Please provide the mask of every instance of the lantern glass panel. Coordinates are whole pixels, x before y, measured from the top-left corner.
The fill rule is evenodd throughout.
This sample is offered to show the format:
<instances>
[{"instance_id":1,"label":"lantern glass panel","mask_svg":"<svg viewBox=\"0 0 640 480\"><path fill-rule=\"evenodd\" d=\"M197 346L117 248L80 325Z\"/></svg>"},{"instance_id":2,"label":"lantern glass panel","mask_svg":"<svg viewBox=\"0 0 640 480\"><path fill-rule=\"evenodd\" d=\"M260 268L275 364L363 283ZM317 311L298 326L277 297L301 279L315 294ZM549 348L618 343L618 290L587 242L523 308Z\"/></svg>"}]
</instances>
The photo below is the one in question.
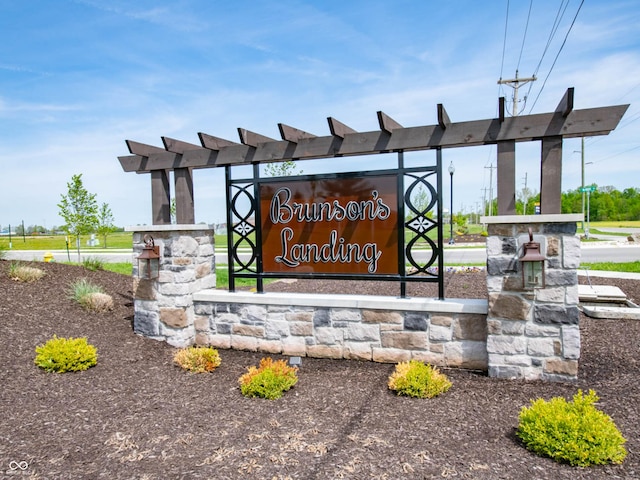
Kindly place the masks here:
<instances>
[{"instance_id":1,"label":"lantern glass panel","mask_svg":"<svg viewBox=\"0 0 640 480\"><path fill-rule=\"evenodd\" d=\"M530 262L522 262L523 272L524 288L540 288L544 287L544 283L543 262L539 261L534 261Z\"/></svg>"}]
</instances>

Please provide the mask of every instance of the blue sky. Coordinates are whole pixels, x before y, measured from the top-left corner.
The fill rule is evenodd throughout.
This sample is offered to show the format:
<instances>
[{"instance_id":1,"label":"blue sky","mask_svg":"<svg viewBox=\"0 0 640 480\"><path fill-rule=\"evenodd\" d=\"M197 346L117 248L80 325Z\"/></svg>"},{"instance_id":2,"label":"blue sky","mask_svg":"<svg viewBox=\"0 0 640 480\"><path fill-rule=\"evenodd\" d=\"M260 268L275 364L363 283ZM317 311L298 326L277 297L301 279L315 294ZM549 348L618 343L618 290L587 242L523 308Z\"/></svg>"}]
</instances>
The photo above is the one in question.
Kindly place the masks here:
<instances>
[{"instance_id":1,"label":"blue sky","mask_svg":"<svg viewBox=\"0 0 640 480\"><path fill-rule=\"evenodd\" d=\"M640 186L640 3L631 0L544 0L380 1L303 1L299 0L214 2L205 0L155 1L44 0L0 1L0 225L61 225L57 204L73 174L82 173L86 188L111 207L117 225L151 224L150 176L123 172L116 157L128 154L125 139L161 146L161 135L198 144L197 131L238 142L237 127L278 139L278 121L318 135L329 135L326 117L331 116L359 131L377 130L376 112L381 109L405 127L436 124L436 104L443 103L452 121L494 118L501 94L511 100L513 89L496 85L499 78L513 78L517 67L521 78L536 74L539 80L520 89L522 113L552 112L568 87L575 87L575 109L631 103L618 129L608 136L585 140L586 181L621 189ZM444 150L444 165L454 162L454 211L477 209L489 187L491 165L495 165L495 146ZM224 222L223 171L195 170L196 222ZM517 186L539 191L539 143L517 144ZM580 187L580 139L564 142L562 190ZM378 156L339 162L349 171L382 167L389 160ZM298 165L307 173L329 168L336 159ZM420 158L431 164L435 156L425 151ZM561 15L553 38L548 41L559 11Z\"/></svg>"}]
</instances>

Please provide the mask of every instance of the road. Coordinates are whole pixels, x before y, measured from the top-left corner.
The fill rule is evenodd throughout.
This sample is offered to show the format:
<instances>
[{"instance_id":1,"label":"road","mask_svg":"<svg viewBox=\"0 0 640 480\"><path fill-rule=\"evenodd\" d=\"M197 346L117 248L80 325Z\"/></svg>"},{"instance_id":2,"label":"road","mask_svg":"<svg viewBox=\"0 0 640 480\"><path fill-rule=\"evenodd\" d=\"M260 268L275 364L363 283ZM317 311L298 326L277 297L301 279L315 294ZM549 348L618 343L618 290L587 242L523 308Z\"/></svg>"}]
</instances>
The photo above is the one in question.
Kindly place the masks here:
<instances>
[{"instance_id":1,"label":"road","mask_svg":"<svg viewBox=\"0 0 640 480\"><path fill-rule=\"evenodd\" d=\"M604 242L600 243L587 243L582 245L582 262L612 262L617 263L635 261L640 261L640 245L631 245L623 243ZM477 264L486 262L486 251L484 247L448 247L444 248L444 263L456 265ZM123 250L106 252L102 251L93 252L81 252L82 258L97 258L105 262L133 262L133 255L131 251ZM8 260L43 261L45 251L25 250L8 250L5 256ZM220 264L227 264L227 255L225 250L216 250L216 262ZM66 251L53 251L54 261L63 262L68 260ZM416 260L423 261L424 257L418 252ZM77 255L73 253L70 256L71 261L76 261Z\"/></svg>"}]
</instances>

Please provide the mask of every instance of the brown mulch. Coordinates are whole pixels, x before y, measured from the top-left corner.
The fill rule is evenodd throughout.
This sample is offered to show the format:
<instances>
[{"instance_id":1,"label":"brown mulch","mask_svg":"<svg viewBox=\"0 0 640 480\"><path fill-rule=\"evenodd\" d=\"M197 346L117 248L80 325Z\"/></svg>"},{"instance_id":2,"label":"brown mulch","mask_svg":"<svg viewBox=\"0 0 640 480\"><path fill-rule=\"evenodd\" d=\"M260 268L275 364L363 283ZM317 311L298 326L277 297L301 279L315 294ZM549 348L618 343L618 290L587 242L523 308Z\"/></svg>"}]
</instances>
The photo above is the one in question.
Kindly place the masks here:
<instances>
[{"instance_id":1,"label":"brown mulch","mask_svg":"<svg viewBox=\"0 0 640 480\"><path fill-rule=\"evenodd\" d=\"M394 365L304 358L297 385L277 401L243 398L236 381L248 366L257 364L262 354L222 350L222 364L213 374L188 374L172 364L173 347L132 333L131 278L107 272L88 272L80 267L41 263L48 275L34 284L21 284L7 278L8 262L0 260L0 478L75 479L234 479L238 478L275 479L426 479L430 478L525 479L640 478L640 388L638 371L640 328L639 321L581 319L582 343L579 378L575 384L495 380L475 371L445 370L454 385L447 393L430 401L397 397L385 387ZM600 397L599 407L612 417L626 438L629 455L622 465L576 468L533 455L520 445L515 435L519 410L534 398L572 397L578 389L595 389ZM54 336L84 336L98 348L98 365L84 372L51 375L34 366L35 347ZM102 286L115 299L115 310L102 314L88 313L68 298L68 284L82 276ZM485 297L484 273L448 275L447 297ZM618 285L635 301L640 301L640 281L593 279L594 283ZM363 284L340 285L340 291L357 292ZM297 285L279 282L268 288L293 288ZM383 284L368 284L368 291L389 288ZM324 282L315 284L316 292L328 287ZM414 285L412 295L422 293Z\"/></svg>"}]
</instances>

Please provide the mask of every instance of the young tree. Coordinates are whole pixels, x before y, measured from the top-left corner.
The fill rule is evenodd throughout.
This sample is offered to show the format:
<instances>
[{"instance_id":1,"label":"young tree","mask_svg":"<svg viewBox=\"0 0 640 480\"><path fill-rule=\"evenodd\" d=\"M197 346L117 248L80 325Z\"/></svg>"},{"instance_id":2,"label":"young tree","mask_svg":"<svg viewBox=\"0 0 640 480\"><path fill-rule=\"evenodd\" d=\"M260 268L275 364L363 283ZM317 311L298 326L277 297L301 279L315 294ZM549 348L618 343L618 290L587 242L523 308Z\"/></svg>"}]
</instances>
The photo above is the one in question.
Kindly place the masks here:
<instances>
[{"instance_id":1,"label":"young tree","mask_svg":"<svg viewBox=\"0 0 640 480\"><path fill-rule=\"evenodd\" d=\"M288 176L300 175L304 172L301 170L297 170L297 166L295 162L291 160L287 160L283 162L269 163L264 166L264 174L269 177Z\"/></svg>"},{"instance_id":2,"label":"young tree","mask_svg":"<svg viewBox=\"0 0 640 480\"><path fill-rule=\"evenodd\" d=\"M65 221L65 229L69 235L75 235L78 258L78 262L81 263L80 246L80 239L81 235L86 235L94 231L98 225L98 205L94 194L89 193L84 187L82 181L82 174L73 175L71 182L66 183L68 190L67 195L61 195L61 202L57 205L60 209L59 214Z\"/></svg>"},{"instance_id":3,"label":"young tree","mask_svg":"<svg viewBox=\"0 0 640 480\"><path fill-rule=\"evenodd\" d=\"M104 241L104 248L107 248L107 236L116 230L114 223L114 218L111 210L107 203L102 203L98 213L98 223L96 231L98 235L102 236Z\"/></svg>"}]
</instances>

